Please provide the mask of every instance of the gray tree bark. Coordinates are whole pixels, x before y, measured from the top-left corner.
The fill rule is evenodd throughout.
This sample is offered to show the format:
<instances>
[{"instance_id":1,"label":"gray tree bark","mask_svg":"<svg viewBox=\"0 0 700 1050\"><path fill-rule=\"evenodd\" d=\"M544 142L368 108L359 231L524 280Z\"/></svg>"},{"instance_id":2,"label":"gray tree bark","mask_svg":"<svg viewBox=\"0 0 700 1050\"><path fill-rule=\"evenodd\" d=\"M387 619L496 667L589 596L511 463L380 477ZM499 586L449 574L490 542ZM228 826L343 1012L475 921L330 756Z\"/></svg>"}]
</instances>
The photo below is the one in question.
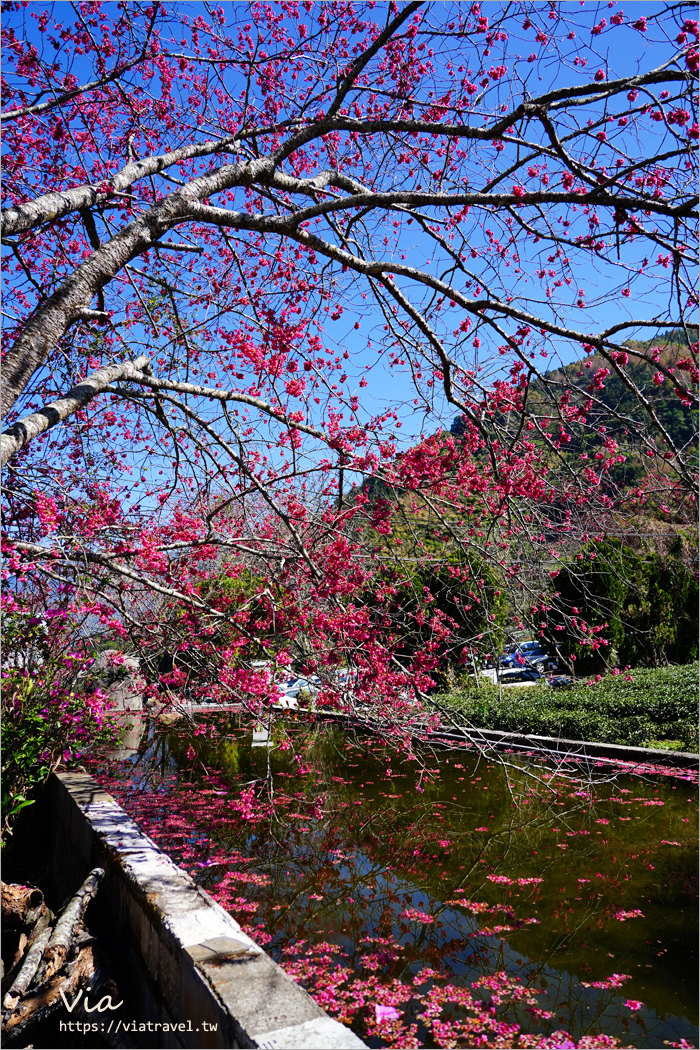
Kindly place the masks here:
<instances>
[{"instance_id":1,"label":"gray tree bark","mask_svg":"<svg viewBox=\"0 0 700 1050\"><path fill-rule=\"evenodd\" d=\"M84 379L63 397L18 421L0 436L0 465L4 466L8 461L13 456L32 439L64 420L86 405L97 395L103 391L114 381L139 377L149 364L149 359L142 355L133 360L110 365L98 370Z\"/></svg>"}]
</instances>

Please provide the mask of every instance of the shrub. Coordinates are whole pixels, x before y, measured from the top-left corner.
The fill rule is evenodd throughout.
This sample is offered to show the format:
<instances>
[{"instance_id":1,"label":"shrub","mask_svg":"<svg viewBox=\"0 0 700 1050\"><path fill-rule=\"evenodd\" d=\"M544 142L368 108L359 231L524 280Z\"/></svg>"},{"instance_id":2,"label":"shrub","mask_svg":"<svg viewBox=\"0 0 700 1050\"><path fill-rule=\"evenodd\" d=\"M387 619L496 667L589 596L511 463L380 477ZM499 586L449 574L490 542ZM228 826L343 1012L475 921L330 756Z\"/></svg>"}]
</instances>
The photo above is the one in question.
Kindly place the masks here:
<instances>
[{"instance_id":1,"label":"shrub","mask_svg":"<svg viewBox=\"0 0 700 1050\"><path fill-rule=\"evenodd\" d=\"M474 683L467 689L436 698L437 702L457 709L476 727L514 732L638 746L657 746L665 741L691 751L698 749L698 667L697 663L691 665L635 670L628 681L624 675L609 675L597 682L555 690L543 684L528 689L513 687L504 689L499 700L498 688L489 683L477 689Z\"/></svg>"},{"instance_id":2,"label":"shrub","mask_svg":"<svg viewBox=\"0 0 700 1050\"><path fill-rule=\"evenodd\" d=\"M17 814L33 802L38 790L58 767L76 762L89 751L116 740L116 728L107 711L108 697L85 678L85 673L94 661L68 649L70 631L60 617L35 618L12 601L12 609L4 615L2 687L2 782L3 838L10 833Z\"/></svg>"}]
</instances>

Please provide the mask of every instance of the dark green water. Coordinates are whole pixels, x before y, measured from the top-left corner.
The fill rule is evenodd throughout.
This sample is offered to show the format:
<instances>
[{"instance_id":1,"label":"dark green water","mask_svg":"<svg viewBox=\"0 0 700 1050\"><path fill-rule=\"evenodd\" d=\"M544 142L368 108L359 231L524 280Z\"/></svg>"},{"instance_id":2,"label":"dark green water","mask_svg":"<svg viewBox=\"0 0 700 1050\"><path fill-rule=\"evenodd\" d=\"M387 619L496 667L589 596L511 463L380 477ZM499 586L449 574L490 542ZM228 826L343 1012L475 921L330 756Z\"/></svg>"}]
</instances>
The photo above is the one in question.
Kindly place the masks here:
<instances>
[{"instance_id":1,"label":"dark green water","mask_svg":"<svg viewBox=\"0 0 700 1050\"><path fill-rule=\"evenodd\" d=\"M419 752L414 759L398 756L395 748L352 737L330 727L312 728L282 721L273 728L271 749L252 747L250 725L220 716L215 724L202 724L196 738L178 728L151 738L133 761L101 769L100 778L164 848L185 867L327 1007L375 1046L516 1045L505 1042L471 1043L463 1028L456 993L441 997L441 1029L425 1009L446 986L467 987L500 971L542 994L519 1004L486 985L478 994L492 1001L497 1019L547 1039L563 1028L575 1039L604 1032L625 1046L659 1048L684 1038L697 1046L697 788L680 778L614 776L611 767L567 772L518 761L509 770L465 752ZM401 1020L375 1025L374 1003L394 1004ZM585 987L615 975L630 975L616 987Z\"/></svg>"}]
</instances>

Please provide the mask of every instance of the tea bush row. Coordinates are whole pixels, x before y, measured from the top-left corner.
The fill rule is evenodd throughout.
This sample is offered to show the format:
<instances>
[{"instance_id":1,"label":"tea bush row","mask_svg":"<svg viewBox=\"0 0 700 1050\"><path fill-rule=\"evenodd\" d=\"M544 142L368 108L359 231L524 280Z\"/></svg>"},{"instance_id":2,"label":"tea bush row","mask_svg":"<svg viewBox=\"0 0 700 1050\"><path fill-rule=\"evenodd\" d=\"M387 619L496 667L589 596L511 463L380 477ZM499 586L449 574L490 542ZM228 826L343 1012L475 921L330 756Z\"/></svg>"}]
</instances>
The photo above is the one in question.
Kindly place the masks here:
<instances>
[{"instance_id":1,"label":"tea bush row","mask_svg":"<svg viewBox=\"0 0 700 1050\"><path fill-rule=\"evenodd\" d=\"M499 700L498 686L486 682L477 689L473 680L466 689L434 698L438 704L457 709L474 725L481 728L637 746L667 747L698 751L698 663L632 671L630 681L622 674L554 690L542 682L531 688L508 687L503 689Z\"/></svg>"}]
</instances>

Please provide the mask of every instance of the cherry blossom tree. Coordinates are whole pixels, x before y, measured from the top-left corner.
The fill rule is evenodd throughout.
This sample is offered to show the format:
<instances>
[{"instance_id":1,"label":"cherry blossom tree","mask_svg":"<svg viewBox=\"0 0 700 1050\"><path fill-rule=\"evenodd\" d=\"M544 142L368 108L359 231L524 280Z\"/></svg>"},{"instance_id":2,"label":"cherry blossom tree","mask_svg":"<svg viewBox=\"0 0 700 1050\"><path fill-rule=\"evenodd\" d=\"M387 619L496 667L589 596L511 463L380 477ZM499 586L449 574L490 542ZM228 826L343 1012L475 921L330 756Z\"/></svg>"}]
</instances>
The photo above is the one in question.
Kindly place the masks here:
<instances>
[{"instance_id":1,"label":"cherry blossom tree","mask_svg":"<svg viewBox=\"0 0 700 1050\"><path fill-rule=\"evenodd\" d=\"M227 698L271 696L270 671L291 664L327 675L328 694L339 700L335 669L355 665L352 696L394 715L430 689L445 658L467 664L497 645L502 592L511 595L516 622L544 622L559 565L603 532L635 532L649 510L673 524L695 519L697 364L695 293L698 28L690 3L650 3L630 16L617 4L518 2L509 5L333 2L103 4L92 0L68 5L4 3L3 75L5 312L2 383L5 575L12 599L80 610L101 630L127 636L157 671L164 648L179 655L161 683ZM425 573L446 561L458 598L440 602ZM561 626L598 647L600 631L563 612ZM406 646L407 625L419 628L420 645Z\"/></svg>"}]
</instances>

